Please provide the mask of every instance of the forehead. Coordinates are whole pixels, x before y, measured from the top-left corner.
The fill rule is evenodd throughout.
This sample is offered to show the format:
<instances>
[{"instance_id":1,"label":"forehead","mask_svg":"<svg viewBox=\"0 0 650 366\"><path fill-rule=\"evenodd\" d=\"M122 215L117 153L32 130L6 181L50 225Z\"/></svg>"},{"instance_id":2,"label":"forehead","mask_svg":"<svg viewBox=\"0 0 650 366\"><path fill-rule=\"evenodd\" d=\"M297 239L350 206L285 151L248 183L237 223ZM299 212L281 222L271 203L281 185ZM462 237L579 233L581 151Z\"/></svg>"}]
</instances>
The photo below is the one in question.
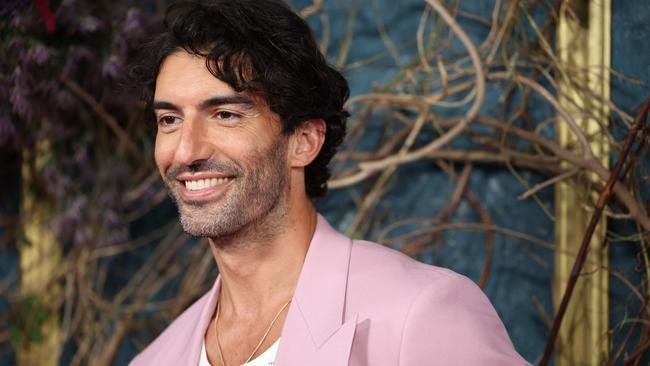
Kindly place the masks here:
<instances>
[{"instance_id":1,"label":"forehead","mask_svg":"<svg viewBox=\"0 0 650 366\"><path fill-rule=\"evenodd\" d=\"M173 53L166 57L161 64L156 80L155 88L154 99L173 99L210 96L217 94L234 94L235 92L228 84L220 80L210 73L206 65L206 59L197 55L193 55L181 50Z\"/></svg>"}]
</instances>

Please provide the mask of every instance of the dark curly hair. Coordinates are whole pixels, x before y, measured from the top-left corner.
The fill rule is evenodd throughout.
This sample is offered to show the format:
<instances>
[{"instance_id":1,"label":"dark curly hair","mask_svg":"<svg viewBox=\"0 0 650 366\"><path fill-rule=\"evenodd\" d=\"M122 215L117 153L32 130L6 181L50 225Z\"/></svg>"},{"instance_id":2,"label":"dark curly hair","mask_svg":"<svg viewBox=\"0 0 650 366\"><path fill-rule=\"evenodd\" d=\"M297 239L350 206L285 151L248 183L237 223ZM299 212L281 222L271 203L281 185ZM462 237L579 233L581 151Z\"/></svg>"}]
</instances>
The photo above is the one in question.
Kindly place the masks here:
<instances>
[{"instance_id":1,"label":"dark curly hair","mask_svg":"<svg viewBox=\"0 0 650 366\"><path fill-rule=\"evenodd\" d=\"M162 63L166 57L181 49L193 54L205 57L208 70L216 77L228 84L237 92L249 92L262 96L272 111L280 116L285 134L290 134L302 123L311 119L323 119L326 124L326 134L323 147L313 162L305 168L305 179L306 193L312 198L323 196L327 190L326 182L331 176L327 166L344 138L348 113L342 108L349 95L349 88L346 80L340 73L328 64L318 48L312 33L306 22L281 1L267 0L214 0L201 2L180 2L169 6L165 16L165 29L144 47L136 67L132 68L132 76L139 85L144 85L143 97L150 111L155 88L155 81Z\"/></svg>"}]
</instances>

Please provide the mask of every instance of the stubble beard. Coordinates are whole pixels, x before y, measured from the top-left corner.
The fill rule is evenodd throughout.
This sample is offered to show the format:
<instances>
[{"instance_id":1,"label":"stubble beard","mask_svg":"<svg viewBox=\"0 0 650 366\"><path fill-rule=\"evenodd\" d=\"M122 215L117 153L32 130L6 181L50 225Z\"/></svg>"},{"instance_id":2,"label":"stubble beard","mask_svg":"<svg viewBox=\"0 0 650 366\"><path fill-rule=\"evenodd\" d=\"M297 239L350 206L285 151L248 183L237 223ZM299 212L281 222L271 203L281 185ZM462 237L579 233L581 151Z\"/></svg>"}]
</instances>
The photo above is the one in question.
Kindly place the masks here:
<instances>
[{"instance_id":1,"label":"stubble beard","mask_svg":"<svg viewBox=\"0 0 650 366\"><path fill-rule=\"evenodd\" d=\"M269 239L280 226L278 222L285 216L287 211L288 177L286 159L287 144L285 138L281 137L266 151L255 151L245 158L248 163L248 169L233 162L205 162L203 166L193 167L197 171L224 171L235 172L236 177L219 202L187 202L182 200L179 193L169 182L176 180L172 177L180 174L180 169L176 169L164 179L170 194L177 206L180 217L180 222L185 232L193 236L210 238L217 243L255 234L255 241Z\"/></svg>"}]
</instances>

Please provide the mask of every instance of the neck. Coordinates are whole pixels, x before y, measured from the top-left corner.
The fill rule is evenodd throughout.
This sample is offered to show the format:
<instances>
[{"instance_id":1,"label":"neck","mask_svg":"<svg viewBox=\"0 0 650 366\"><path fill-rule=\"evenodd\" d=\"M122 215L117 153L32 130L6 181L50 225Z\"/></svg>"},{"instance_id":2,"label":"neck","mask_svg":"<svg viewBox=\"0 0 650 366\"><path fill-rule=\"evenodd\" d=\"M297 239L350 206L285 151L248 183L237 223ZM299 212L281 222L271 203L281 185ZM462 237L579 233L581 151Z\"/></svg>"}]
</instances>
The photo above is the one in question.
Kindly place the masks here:
<instances>
[{"instance_id":1,"label":"neck","mask_svg":"<svg viewBox=\"0 0 650 366\"><path fill-rule=\"evenodd\" d=\"M261 308L261 304L275 308L287 302L293 295L309 244L314 233L317 215L315 209L309 200L303 200L304 202L289 204L292 209L277 217L268 217L269 223L257 223L254 228L250 228L230 238L210 239L210 246L221 276L221 286L220 301L222 314L232 314L236 316L252 316L265 310Z\"/></svg>"}]
</instances>

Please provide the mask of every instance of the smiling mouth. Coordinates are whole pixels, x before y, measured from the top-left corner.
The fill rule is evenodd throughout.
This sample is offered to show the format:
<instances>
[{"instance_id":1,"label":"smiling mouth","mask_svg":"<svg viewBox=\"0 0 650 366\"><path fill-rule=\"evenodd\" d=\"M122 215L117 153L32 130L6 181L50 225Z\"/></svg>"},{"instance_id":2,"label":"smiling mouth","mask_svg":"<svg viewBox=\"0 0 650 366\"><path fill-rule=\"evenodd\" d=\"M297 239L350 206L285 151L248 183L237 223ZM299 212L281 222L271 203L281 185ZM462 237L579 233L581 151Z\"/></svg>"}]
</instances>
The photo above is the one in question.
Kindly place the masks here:
<instances>
[{"instance_id":1,"label":"smiling mouth","mask_svg":"<svg viewBox=\"0 0 650 366\"><path fill-rule=\"evenodd\" d=\"M209 188L228 183L234 178L232 177L224 177L220 178L214 178L191 180L187 180L183 181L185 188L190 191L197 191Z\"/></svg>"}]
</instances>

